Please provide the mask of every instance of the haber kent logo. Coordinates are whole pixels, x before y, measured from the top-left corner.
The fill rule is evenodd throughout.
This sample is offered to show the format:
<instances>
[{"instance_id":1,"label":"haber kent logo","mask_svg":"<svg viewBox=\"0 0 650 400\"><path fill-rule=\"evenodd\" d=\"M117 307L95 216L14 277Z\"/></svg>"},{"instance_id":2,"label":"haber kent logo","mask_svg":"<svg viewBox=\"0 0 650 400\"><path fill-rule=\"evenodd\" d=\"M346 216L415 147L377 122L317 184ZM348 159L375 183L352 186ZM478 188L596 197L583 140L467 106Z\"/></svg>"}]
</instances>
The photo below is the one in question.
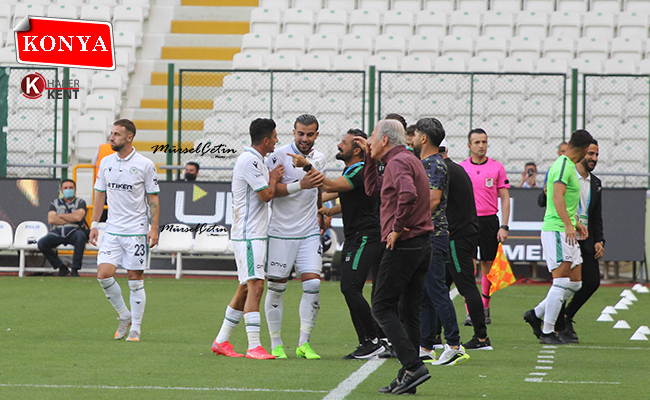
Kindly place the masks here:
<instances>
[{"instance_id":1,"label":"haber kent logo","mask_svg":"<svg viewBox=\"0 0 650 400\"><path fill-rule=\"evenodd\" d=\"M39 73L35 72L24 77L21 82L21 89L24 97L31 99L37 99L41 97L47 89L47 99L62 99L64 97L77 99L79 90L79 80L61 81L54 80L48 81Z\"/></svg>"}]
</instances>

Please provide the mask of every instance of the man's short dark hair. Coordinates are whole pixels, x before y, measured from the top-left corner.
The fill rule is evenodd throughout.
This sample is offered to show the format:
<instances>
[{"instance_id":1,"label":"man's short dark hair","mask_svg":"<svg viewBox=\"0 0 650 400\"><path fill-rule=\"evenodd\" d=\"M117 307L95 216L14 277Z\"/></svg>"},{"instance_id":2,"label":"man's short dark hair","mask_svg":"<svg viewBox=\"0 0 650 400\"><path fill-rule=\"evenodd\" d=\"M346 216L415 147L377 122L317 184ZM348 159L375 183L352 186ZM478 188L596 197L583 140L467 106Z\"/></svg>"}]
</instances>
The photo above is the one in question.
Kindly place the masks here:
<instances>
[{"instance_id":1,"label":"man's short dark hair","mask_svg":"<svg viewBox=\"0 0 650 400\"><path fill-rule=\"evenodd\" d=\"M186 163L186 166L194 166L196 168L197 172L200 170L200 166L197 162L191 161Z\"/></svg>"},{"instance_id":2,"label":"man's short dark hair","mask_svg":"<svg viewBox=\"0 0 650 400\"><path fill-rule=\"evenodd\" d=\"M408 136L413 136L415 135L415 131L416 127L415 125L409 125L406 129L405 133L407 137Z\"/></svg>"},{"instance_id":3,"label":"man's short dark hair","mask_svg":"<svg viewBox=\"0 0 650 400\"><path fill-rule=\"evenodd\" d=\"M349 129L346 133L355 136L358 136L367 139L367 134L359 129ZM353 149L359 148L361 151L362 156L364 154L364 150L360 146L355 143L357 142L353 142L352 145Z\"/></svg>"},{"instance_id":4,"label":"man's short dark hair","mask_svg":"<svg viewBox=\"0 0 650 400\"><path fill-rule=\"evenodd\" d=\"M270 139L276 127L276 123L271 119L262 118L258 118L251 122L249 130L252 145L260 145L263 141L265 137Z\"/></svg>"},{"instance_id":5,"label":"man's short dark hair","mask_svg":"<svg viewBox=\"0 0 650 400\"><path fill-rule=\"evenodd\" d=\"M422 134L426 136L433 146L438 147L442 141L445 137L445 131L440 121L435 118L420 118L415 125L415 129Z\"/></svg>"},{"instance_id":6,"label":"man's short dark hair","mask_svg":"<svg viewBox=\"0 0 650 400\"><path fill-rule=\"evenodd\" d=\"M591 144L598 146L598 141L595 139L593 137L590 143Z\"/></svg>"},{"instance_id":7,"label":"man's short dark hair","mask_svg":"<svg viewBox=\"0 0 650 400\"><path fill-rule=\"evenodd\" d=\"M300 116L299 116L294 123L294 130L296 127L298 122L305 126L309 126L313 124L316 124L316 130L317 132L319 128L319 124L317 119L314 115L308 114L304 114Z\"/></svg>"},{"instance_id":8,"label":"man's short dark hair","mask_svg":"<svg viewBox=\"0 0 650 400\"><path fill-rule=\"evenodd\" d=\"M535 162L529 161L531 162L527 162L525 165L525 169L530 166L532 166L536 168L538 167L536 166Z\"/></svg>"},{"instance_id":9,"label":"man's short dark hair","mask_svg":"<svg viewBox=\"0 0 650 400\"><path fill-rule=\"evenodd\" d=\"M76 184L74 180L70 179L65 179L61 181L61 186L62 188L63 184L67 182L71 182L75 188L76 190Z\"/></svg>"},{"instance_id":10,"label":"man's short dark hair","mask_svg":"<svg viewBox=\"0 0 650 400\"><path fill-rule=\"evenodd\" d=\"M136 133L136 128L134 124L131 120L127 119L120 119L116 121L115 121L113 125L122 126L129 132L133 134L135 137Z\"/></svg>"},{"instance_id":11,"label":"man's short dark hair","mask_svg":"<svg viewBox=\"0 0 650 400\"><path fill-rule=\"evenodd\" d=\"M406 132L407 127L407 123L404 117L399 114L393 113L389 113L391 114L386 115L385 119L390 119L399 121L404 127L404 128Z\"/></svg>"},{"instance_id":12,"label":"man's short dark hair","mask_svg":"<svg viewBox=\"0 0 650 400\"><path fill-rule=\"evenodd\" d=\"M486 131L481 128L477 128L470 130L470 131L468 135L468 143L471 143L471 138L472 134L485 134L487 138L487 134Z\"/></svg>"},{"instance_id":13,"label":"man's short dark hair","mask_svg":"<svg viewBox=\"0 0 650 400\"><path fill-rule=\"evenodd\" d=\"M590 145L593 138L589 132L580 128L572 133L571 138L569 142L569 146L576 148L585 148Z\"/></svg>"}]
</instances>

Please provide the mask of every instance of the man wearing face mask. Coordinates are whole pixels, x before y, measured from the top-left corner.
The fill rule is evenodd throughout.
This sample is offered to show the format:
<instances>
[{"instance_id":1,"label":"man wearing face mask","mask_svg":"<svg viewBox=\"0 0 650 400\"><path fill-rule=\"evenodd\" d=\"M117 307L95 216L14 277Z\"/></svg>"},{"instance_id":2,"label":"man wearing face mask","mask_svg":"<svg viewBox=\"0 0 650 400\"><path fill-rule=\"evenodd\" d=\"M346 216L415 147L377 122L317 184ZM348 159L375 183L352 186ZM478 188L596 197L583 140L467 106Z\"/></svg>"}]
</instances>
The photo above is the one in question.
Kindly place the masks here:
<instances>
[{"instance_id":1,"label":"man wearing face mask","mask_svg":"<svg viewBox=\"0 0 650 400\"><path fill-rule=\"evenodd\" d=\"M191 182L196 181L196 180L198 176L200 167L198 163L191 161L187 163L186 163L185 167L184 176L184 181L187 182Z\"/></svg>"},{"instance_id":2,"label":"man wearing face mask","mask_svg":"<svg viewBox=\"0 0 650 400\"><path fill-rule=\"evenodd\" d=\"M76 197L76 186L73 180L67 179L62 181L61 186L63 197L52 200L48 214L48 222L51 227L50 232L38 241L38 247L53 268L59 270L58 276L67 276L70 272L67 266L61 261L56 252L55 248L60 245L74 245L74 250L71 275L78 277L78 272L82 264L83 254L88 237L88 228L85 219L87 208L84 200Z\"/></svg>"}]
</instances>

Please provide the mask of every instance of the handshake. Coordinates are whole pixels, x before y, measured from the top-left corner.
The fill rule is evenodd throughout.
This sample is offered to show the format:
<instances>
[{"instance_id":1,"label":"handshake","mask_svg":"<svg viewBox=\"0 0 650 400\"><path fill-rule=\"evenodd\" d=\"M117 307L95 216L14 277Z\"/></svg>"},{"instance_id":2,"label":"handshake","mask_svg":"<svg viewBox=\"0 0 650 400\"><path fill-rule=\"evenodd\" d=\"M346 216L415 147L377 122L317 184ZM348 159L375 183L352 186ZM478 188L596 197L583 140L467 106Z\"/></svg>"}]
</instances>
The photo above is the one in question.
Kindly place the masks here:
<instances>
[{"instance_id":1,"label":"handshake","mask_svg":"<svg viewBox=\"0 0 650 400\"><path fill-rule=\"evenodd\" d=\"M303 155L299 154L293 154L287 153L287 155L292 157L293 161L293 165L297 168L301 168L307 173L300 182L300 189L309 189L322 186L325 177L322 173L313 168ZM279 168L276 168L272 173L276 171Z\"/></svg>"}]
</instances>

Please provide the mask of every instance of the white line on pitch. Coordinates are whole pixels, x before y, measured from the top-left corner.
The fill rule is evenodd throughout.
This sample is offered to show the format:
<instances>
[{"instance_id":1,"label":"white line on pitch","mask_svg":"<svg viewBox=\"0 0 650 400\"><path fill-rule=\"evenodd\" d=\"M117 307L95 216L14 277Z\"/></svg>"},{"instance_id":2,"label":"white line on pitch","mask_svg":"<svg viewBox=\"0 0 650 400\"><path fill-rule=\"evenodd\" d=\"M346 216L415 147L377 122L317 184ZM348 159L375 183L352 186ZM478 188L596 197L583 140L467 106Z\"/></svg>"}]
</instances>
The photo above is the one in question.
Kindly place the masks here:
<instances>
[{"instance_id":1,"label":"white line on pitch","mask_svg":"<svg viewBox=\"0 0 650 400\"><path fill-rule=\"evenodd\" d=\"M364 380L373 372L387 360L385 359L380 359L376 360L371 360L367 362L352 374L327 395L322 400L340 400L346 397L350 393Z\"/></svg>"},{"instance_id":2,"label":"white line on pitch","mask_svg":"<svg viewBox=\"0 0 650 400\"><path fill-rule=\"evenodd\" d=\"M546 370L550 370L554 367L548 366L535 366L535 369Z\"/></svg>"},{"instance_id":3,"label":"white line on pitch","mask_svg":"<svg viewBox=\"0 0 650 400\"><path fill-rule=\"evenodd\" d=\"M541 363L554 363L554 361L552 360L546 360L540 359L536 362Z\"/></svg>"},{"instance_id":4,"label":"white line on pitch","mask_svg":"<svg viewBox=\"0 0 650 400\"><path fill-rule=\"evenodd\" d=\"M597 349L618 350L650 350L650 347L642 348L644 347L612 347L592 346L566 346L563 348L574 349Z\"/></svg>"},{"instance_id":5,"label":"white line on pitch","mask_svg":"<svg viewBox=\"0 0 650 400\"><path fill-rule=\"evenodd\" d=\"M547 383L568 384L593 384L614 385L619 385L622 383L618 382L607 382L585 381L557 381L547 380L541 381L541 380L538 382L543 383ZM538 381L528 380L528 378L525 380L528 382L536 382Z\"/></svg>"},{"instance_id":6,"label":"white line on pitch","mask_svg":"<svg viewBox=\"0 0 650 400\"><path fill-rule=\"evenodd\" d=\"M553 350L541 350L540 353L551 354L555 354L555 351Z\"/></svg>"},{"instance_id":7,"label":"white line on pitch","mask_svg":"<svg viewBox=\"0 0 650 400\"><path fill-rule=\"evenodd\" d=\"M285 389L246 388L239 388L193 387L174 387L152 386L118 386L96 385L60 385L38 384L20 384L0 383L0 387L21 387L44 388L72 388L77 389L81 388L86 389L121 389L132 390L136 389L145 390L167 390L190 391L222 391L245 392L262 392L315 393L326 393L329 391L321 390Z\"/></svg>"},{"instance_id":8,"label":"white line on pitch","mask_svg":"<svg viewBox=\"0 0 650 400\"><path fill-rule=\"evenodd\" d=\"M549 355L538 355L538 359L553 359L554 357L555 356Z\"/></svg>"},{"instance_id":9,"label":"white line on pitch","mask_svg":"<svg viewBox=\"0 0 650 400\"><path fill-rule=\"evenodd\" d=\"M534 373L530 373L529 375L534 376L545 376L548 374L544 372L532 372Z\"/></svg>"}]
</instances>

